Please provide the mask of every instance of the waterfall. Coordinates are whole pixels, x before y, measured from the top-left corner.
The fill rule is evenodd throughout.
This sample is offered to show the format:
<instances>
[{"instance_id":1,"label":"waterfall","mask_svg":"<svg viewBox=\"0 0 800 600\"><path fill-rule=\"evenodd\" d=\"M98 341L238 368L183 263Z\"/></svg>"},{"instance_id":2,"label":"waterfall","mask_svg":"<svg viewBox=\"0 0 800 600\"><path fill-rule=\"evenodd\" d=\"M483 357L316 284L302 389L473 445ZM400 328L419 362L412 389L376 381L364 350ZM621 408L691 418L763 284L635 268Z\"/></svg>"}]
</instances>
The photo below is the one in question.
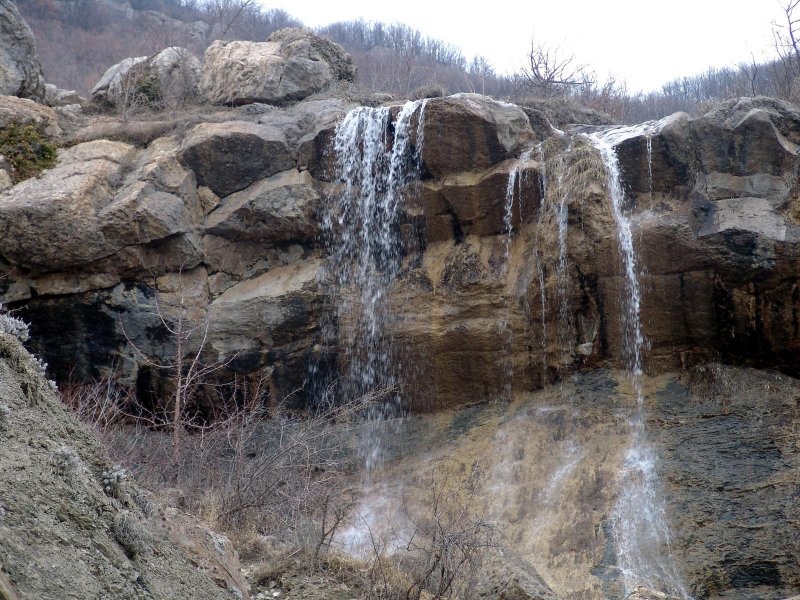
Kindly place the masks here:
<instances>
[{"instance_id":1,"label":"waterfall","mask_svg":"<svg viewBox=\"0 0 800 600\"><path fill-rule=\"evenodd\" d=\"M334 143L336 179L342 186L342 193L332 199L332 206L323 223L331 243L330 275L335 285L343 358L347 365L342 382L343 397L350 400L377 393L382 397L368 412L362 448L368 472L384 460L380 430L385 420L400 415L401 399L398 387L403 366L395 362L395 353L385 327L389 315L388 296L391 285L400 274L405 253L399 230L404 187L419 176L425 100L405 103L393 121L391 107L374 108L360 107L350 111L336 129ZM417 114L417 131L412 131L412 120ZM416 144L412 143L412 133L416 133Z\"/></svg>"},{"instance_id":2,"label":"waterfall","mask_svg":"<svg viewBox=\"0 0 800 600\"><path fill-rule=\"evenodd\" d=\"M619 482L621 491L612 516L612 526L618 562L626 595L641 585L654 589L661 589L672 595L688 599L688 594L670 554L670 539L663 501L660 496L655 453L648 440L644 410L644 397L641 383L642 355L645 344L640 315L641 293L631 223L624 205L624 193L621 183L619 163L614 146L626 138L645 133L649 138L660 124L650 122L640 126L623 128L591 134L588 138L600 153L607 172L608 188L625 275L624 297L622 302L623 348L626 369L631 379L636 402L631 419L631 443L625 459Z\"/></svg>"}]
</instances>

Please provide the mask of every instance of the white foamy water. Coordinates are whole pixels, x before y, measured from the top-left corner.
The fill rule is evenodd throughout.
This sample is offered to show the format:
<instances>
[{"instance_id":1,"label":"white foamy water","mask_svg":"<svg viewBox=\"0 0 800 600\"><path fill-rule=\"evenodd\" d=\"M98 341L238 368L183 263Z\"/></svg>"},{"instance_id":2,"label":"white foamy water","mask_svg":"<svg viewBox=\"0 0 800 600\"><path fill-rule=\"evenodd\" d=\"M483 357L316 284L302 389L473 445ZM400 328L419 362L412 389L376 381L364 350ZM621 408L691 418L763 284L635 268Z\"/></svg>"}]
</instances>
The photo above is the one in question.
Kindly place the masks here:
<instances>
[{"instance_id":1,"label":"white foamy water","mask_svg":"<svg viewBox=\"0 0 800 600\"><path fill-rule=\"evenodd\" d=\"M631 419L631 442L619 478L620 493L612 516L612 525L617 561L626 595L640 586L662 590L674 596L686 599L690 597L671 556L669 527L666 520L663 500L660 495L655 453L647 437L641 381L642 367L642 355L645 344L641 321L641 291L631 223L627 213L615 145L637 135L647 135L649 139L660 131L666 120L590 134L588 137L600 153L607 171L608 187L625 277L622 314L623 348L625 363L634 391L636 402Z\"/></svg>"},{"instance_id":2,"label":"white foamy water","mask_svg":"<svg viewBox=\"0 0 800 600\"><path fill-rule=\"evenodd\" d=\"M331 242L330 272L338 299L338 317L346 341L342 346L347 367L341 386L345 398L352 399L381 390L391 390L386 399L368 411L362 447L368 472L383 461L382 429L386 421L400 414L401 398L397 388L403 366L398 363L385 327L388 316L387 298L390 287L401 271L404 250L399 231L401 208L405 186L419 176L425 100L406 102L393 121L391 109L361 107L351 110L337 128L334 141L337 181L343 185L342 193L336 198L323 221ZM416 145L412 144L412 120L417 115Z\"/></svg>"}]
</instances>

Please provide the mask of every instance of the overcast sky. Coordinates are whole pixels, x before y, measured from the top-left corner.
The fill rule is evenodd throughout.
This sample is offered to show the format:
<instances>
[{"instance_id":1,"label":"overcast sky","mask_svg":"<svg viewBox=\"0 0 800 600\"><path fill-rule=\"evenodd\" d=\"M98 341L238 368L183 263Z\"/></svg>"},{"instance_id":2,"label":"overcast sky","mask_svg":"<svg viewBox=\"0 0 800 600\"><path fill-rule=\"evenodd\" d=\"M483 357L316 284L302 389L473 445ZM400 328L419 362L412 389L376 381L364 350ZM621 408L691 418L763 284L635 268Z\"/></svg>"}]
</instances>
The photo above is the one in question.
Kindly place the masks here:
<instances>
[{"instance_id":1,"label":"overcast sky","mask_svg":"<svg viewBox=\"0 0 800 600\"><path fill-rule=\"evenodd\" d=\"M541 0L461 2L430 0L259 0L267 8L281 8L313 27L337 21L362 18L369 21L400 22L461 48L467 57L482 53L499 72L516 71L524 60L532 36L551 45L558 45L595 70L603 78L610 73L627 82L630 91L655 89L672 78L700 73L710 66L726 66L749 60L752 52L758 59L773 55L771 24L782 17L780 0L584 0Z\"/></svg>"}]
</instances>

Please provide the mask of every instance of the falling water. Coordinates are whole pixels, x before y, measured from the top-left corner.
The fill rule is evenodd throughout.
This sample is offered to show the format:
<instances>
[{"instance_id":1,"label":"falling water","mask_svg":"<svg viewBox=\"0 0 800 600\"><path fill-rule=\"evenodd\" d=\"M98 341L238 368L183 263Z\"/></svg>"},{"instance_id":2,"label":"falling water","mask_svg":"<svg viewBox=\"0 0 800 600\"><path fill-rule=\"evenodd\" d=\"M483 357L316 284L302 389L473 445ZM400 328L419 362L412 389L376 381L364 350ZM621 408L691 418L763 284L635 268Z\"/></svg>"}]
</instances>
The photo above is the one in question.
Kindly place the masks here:
<instances>
[{"instance_id":1,"label":"falling water","mask_svg":"<svg viewBox=\"0 0 800 600\"><path fill-rule=\"evenodd\" d=\"M537 237L534 249L540 295L540 316L542 335L541 334L542 356L542 374L545 381L547 376L548 355L547 348L547 301L545 285L545 275L543 262L539 246L539 236L541 231L544 215L548 190L548 185L549 173L547 172L544 148L544 144L539 144L537 147L539 162L541 166L540 189L540 197L541 197L537 221Z\"/></svg>"},{"instance_id":2,"label":"falling water","mask_svg":"<svg viewBox=\"0 0 800 600\"><path fill-rule=\"evenodd\" d=\"M400 411L399 379L401 366L393 362L395 354L384 329L388 314L387 295L391 285L400 273L405 252L399 233L401 201L404 187L419 175L425 100L405 103L393 123L391 109L360 107L350 111L336 129L334 144L337 180L343 184L343 191L335 200L324 222L332 247L331 271L339 296L339 322L346 339L343 348L348 368L341 385L346 398L353 399L380 392L385 399L369 410L362 449L368 471L381 463L383 451L380 429L387 418L396 417ZM416 144L412 144L412 117L418 113Z\"/></svg>"},{"instance_id":3,"label":"falling water","mask_svg":"<svg viewBox=\"0 0 800 600\"><path fill-rule=\"evenodd\" d=\"M556 189L558 193L558 203L554 206L557 226L558 260L556 268L557 284L557 292L559 303L559 326L558 339L561 346L566 347L570 338L569 309L567 247L569 186L564 184L567 157L572 150L572 143L570 142L564 152L560 154L558 159L559 163L558 182Z\"/></svg>"},{"instance_id":4,"label":"falling water","mask_svg":"<svg viewBox=\"0 0 800 600\"><path fill-rule=\"evenodd\" d=\"M645 344L640 315L641 297L636 254L634 248L631 224L624 206L624 192L621 185L619 162L614 146L624 139L643 133L649 136L659 124L647 123L635 128L622 128L593 134L588 137L601 155L607 171L609 191L625 273L625 290L622 309L623 333L623 349L626 367L631 379L637 403L631 418L631 445L627 453L620 477L620 494L613 515L613 530L617 553L617 562L627 594L640 585L661 590L682 598L690 598L670 556L670 541L664 506L658 492L659 484L655 467L657 458L647 438L641 382L643 349Z\"/></svg>"},{"instance_id":5,"label":"falling water","mask_svg":"<svg viewBox=\"0 0 800 600\"><path fill-rule=\"evenodd\" d=\"M518 199L518 211L521 216L523 208L524 170L534 149L530 149L522 154L515 162L514 168L509 172L504 205L503 230L505 234L504 245L503 279L509 284L508 278L510 273L511 246L513 238L513 219L515 194ZM510 319L513 297L509 294L506 306L506 314L500 325L500 331L504 338L504 345L503 352L506 362L503 385L503 397L508 400L512 400L513 366L513 347L514 343L513 330L510 325Z\"/></svg>"}]
</instances>

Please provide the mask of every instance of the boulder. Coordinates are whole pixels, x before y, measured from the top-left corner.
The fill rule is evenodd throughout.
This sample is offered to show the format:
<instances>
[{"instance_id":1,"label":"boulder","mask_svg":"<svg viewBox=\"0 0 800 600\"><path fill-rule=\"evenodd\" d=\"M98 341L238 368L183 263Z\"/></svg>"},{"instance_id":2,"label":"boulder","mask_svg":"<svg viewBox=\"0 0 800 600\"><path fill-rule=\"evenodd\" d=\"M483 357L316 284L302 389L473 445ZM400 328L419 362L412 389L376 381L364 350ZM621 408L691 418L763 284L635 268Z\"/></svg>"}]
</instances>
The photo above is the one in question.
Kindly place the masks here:
<instances>
[{"instance_id":1,"label":"boulder","mask_svg":"<svg viewBox=\"0 0 800 600\"><path fill-rule=\"evenodd\" d=\"M4 129L12 125L36 125L48 137L57 137L62 133L56 113L50 108L31 100L12 96L0 96L0 129Z\"/></svg>"},{"instance_id":2,"label":"boulder","mask_svg":"<svg viewBox=\"0 0 800 600\"><path fill-rule=\"evenodd\" d=\"M181 163L194 171L198 185L205 186L221 197L242 190L259 180L285 170L295 167L295 160L282 131L275 127L244 121L231 121L223 123L209 123L198 125L190 131L183 142L178 156Z\"/></svg>"},{"instance_id":3,"label":"boulder","mask_svg":"<svg viewBox=\"0 0 800 600\"><path fill-rule=\"evenodd\" d=\"M206 231L214 235L232 240L251 240L273 245L282 242L312 242L320 233L320 223L317 217L320 196L312 186L312 179L307 172L288 171L255 183L244 190L230 195L207 218Z\"/></svg>"},{"instance_id":4,"label":"boulder","mask_svg":"<svg viewBox=\"0 0 800 600\"><path fill-rule=\"evenodd\" d=\"M52 84L47 83L45 86L45 102L48 106L55 107L69 106L75 104L80 104L85 101L73 90L63 90Z\"/></svg>"},{"instance_id":5,"label":"boulder","mask_svg":"<svg viewBox=\"0 0 800 600\"><path fill-rule=\"evenodd\" d=\"M170 188L154 176L148 181L146 177L124 184L125 173L131 169L136 157L136 150L128 144L100 140L77 145L62 152L57 165L39 178L24 181L0 196L0 254L20 266L44 273L73 269L95 263L93 269L108 269L111 273L147 267L139 248L157 242L172 244L180 235L191 233L197 216L196 196L179 197L180 190Z\"/></svg>"},{"instance_id":6,"label":"boulder","mask_svg":"<svg viewBox=\"0 0 800 600\"><path fill-rule=\"evenodd\" d=\"M422 159L425 170L435 178L464 171L481 171L521 153L535 139L528 118L519 107L476 94L459 94L452 96L427 100L424 115Z\"/></svg>"},{"instance_id":7,"label":"boulder","mask_svg":"<svg viewBox=\"0 0 800 600\"><path fill-rule=\"evenodd\" d=\"M128 58L109 68L92 90L93 100L115 106L136 107L134 106L169 107L178 106L195 98L200 69L200 61L185 47L169 47L150 57Z\"/></svg>"},{"instance_id":8,"label":"boulder","mask_svg":"<svg viewBox=\"0 0 800 600\"><path fill-rule=\"evenodd\" d=\"M544 581L533 566L509 549L503 548L498 548L485 553L480 580L476 590L476 597L497 600L557 600L557 596Z\"/></svg>"},{"instance_id":9,"label":"boulder","mask_svg":"<svg viewBox=\"0 0 800 600\"><path fill-rule=\"evenodd\" d=\"M22 17L15 3L11 0L0 0L0 94L16 96L40 102L44 100L45 96L44 80L40 61L35 46L35 42L32 32Z\"/></svg>"},{"instance_id":10,"label":"boulder","mask_svg":"<svg viewBox=\"0 0 800 600\"><path fill-rule=\"evenodd\" d=\"M147 60L148 56L142 56L138 57L129 57L114 65L108 68L91 90L92 99L98 102L113 104L119 99L124 96L125 86L125 78L133 66L141 63Z\"/></svg>"},{"instance_id":11,"label":"boulder","mask_svg":"<svg viewBox=\"0 0 800 600\"><path fill-rule=\"evenodd\" d=\"M338 80L351 81L355 79L355 67L351 58L339 45L314 35L310 30L299 28L287 28L273 33L266 42L232 41L228 42L217 40L207 49L202 67L199 86L201 94L211 103L239 105L260 102L271 104L284 104L300 100L326 88Z\"/></svg>"}]
</instances>

